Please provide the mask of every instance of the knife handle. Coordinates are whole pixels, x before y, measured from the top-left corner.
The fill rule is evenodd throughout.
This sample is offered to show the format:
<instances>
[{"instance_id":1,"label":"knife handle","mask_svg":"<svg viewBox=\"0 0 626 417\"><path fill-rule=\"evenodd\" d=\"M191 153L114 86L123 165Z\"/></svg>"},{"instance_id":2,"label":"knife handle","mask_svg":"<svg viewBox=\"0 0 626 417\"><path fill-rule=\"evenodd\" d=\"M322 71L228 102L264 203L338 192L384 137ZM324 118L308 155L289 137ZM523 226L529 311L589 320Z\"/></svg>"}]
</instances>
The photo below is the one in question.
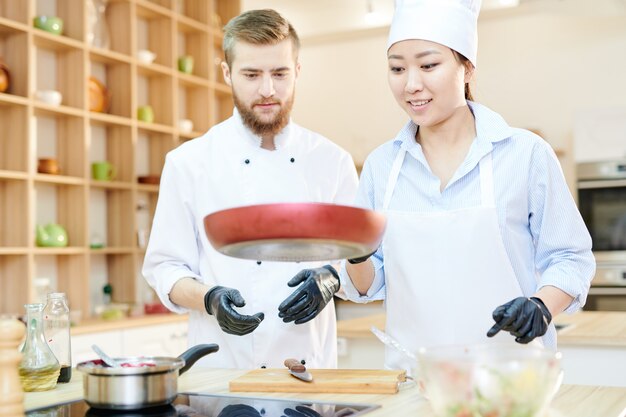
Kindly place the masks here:
<instances>
[{"instance_id":1,"label":"knife handle","mask_svg":"<svg viewBox=\"0 0 626 417\"><path fill-rule=\"evenodd\" d=\"M299 362L298 360L290 358L285 360L284 363L285 366L292 371L299 372L304 372L306 371L306 367Z\"/></svg>"}]
</instances>

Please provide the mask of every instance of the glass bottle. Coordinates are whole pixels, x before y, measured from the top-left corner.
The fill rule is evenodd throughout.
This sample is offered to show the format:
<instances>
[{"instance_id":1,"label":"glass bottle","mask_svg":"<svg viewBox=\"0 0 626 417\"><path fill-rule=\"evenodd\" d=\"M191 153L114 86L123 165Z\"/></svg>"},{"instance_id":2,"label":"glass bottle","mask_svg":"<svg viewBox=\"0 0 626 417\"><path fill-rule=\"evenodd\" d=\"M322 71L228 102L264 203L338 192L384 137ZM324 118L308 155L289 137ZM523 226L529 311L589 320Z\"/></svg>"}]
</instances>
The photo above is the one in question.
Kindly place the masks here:
<instances>
[{"instance_id":1,"label":"glass bottle","mask_svg":"<svg viewBox=\"0 0 626 417\"><path fill-rule=\"evenodd\" d=\"M69 382L71 378L71 357L70 326L69 309L67 305L66 296L64 293L50 293L47 298L47 302L43 310L44 332L45 338L48 344L61 366L58 382L63 383Z\"/></svg>"},{"instance_id":2,"label":"glass bottle","mask_svg":"<svg viewBox=\"0 0 626 417\"><path fill-rule=\"evenodd\" d=\"M108 0L88 0L86 3L88 17L87 28L87 41L90 45L102 48L109 49L110 43L109 32L105 16L107 4Z\"/></svg>"},{"instance_id":3,"label":"glass bottle","mask_svg":"<svg viewBox=\"0 0 626 417\"><path fill-rule=\"evenodd\" d=\"M25 307L27 314L27 331L25 341L21 351L22 357L19 368L20 380L24 391L44 391L52 389L56 386L58 377L60 373L60 365L54 354L44 339L43 326L43 318L42 314L44 305L40 303L35 304L26 304Z\"/></svg>"}]
</instances>

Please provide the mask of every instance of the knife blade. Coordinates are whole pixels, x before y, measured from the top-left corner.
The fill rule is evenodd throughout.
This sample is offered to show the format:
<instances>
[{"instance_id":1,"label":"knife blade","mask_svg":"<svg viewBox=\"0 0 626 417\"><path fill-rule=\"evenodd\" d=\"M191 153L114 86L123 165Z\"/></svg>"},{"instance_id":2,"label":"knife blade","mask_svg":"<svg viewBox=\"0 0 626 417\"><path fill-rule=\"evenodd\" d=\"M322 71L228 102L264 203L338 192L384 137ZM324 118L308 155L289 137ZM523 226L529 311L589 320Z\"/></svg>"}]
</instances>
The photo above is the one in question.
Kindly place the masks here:
<instances>
[{"instance_id":1,"label":"knife blade","mask_svg":"<svg viewBox=\"0 0 626 417\"><path fill-rule=\"evenodd\" d=\"M313 382L313 377L311 373L307 371L305 366L301 364L298 360L289 358L284 361L284 365L288 368L291 375L303 381L308 382Z\"/></svg>"}]
</instances>

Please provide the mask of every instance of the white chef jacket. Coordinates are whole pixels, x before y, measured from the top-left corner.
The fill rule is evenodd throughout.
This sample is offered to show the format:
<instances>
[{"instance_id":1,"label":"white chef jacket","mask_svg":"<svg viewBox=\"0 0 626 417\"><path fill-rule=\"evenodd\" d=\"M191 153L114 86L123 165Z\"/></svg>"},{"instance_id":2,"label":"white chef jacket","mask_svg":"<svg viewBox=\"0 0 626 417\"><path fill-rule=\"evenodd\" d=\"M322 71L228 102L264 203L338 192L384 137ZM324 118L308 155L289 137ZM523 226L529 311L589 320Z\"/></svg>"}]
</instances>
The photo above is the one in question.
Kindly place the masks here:
<instances>
[{"instance_id":1,"label":"white chef jacket","mask_svg":"<svg viewBox=\"0 0 626 417\"><path fill-rule=\"evenodd\" d=\"M287 286L287 282L302 269L320 266L324 263L260 262L227 257L214 250L204 232L203 219L208 214L233 207L269 203L294 202L317 202L343 204L353 204L358 179L351 155L324 137L291 122L275 138L276 150L270 151L261 148L261 139L244 126L236 109L231 118L215 126L202 136L181 145L167 154L162 175L158 202L143 267L143 275L159 296L163 304L175 313L189 313L188 344L193 345L203 343L217 343L221 350L198 361L199 365L228 368L283 367L283 361L290 357L306 361L307 367L336 368L336 319L333 301L313 320L304 324L284 323L278 316L278 305L296 289ZM253 333L243 336L230 335L222 331L214 317L203 311L189 310L170 301L169 294L174 284L183 277L191 277L211 287L218 285L238 289L247 305L237 309L240 313L250 315L263 311L265 319Z\"/></svg>"}]
</instances>

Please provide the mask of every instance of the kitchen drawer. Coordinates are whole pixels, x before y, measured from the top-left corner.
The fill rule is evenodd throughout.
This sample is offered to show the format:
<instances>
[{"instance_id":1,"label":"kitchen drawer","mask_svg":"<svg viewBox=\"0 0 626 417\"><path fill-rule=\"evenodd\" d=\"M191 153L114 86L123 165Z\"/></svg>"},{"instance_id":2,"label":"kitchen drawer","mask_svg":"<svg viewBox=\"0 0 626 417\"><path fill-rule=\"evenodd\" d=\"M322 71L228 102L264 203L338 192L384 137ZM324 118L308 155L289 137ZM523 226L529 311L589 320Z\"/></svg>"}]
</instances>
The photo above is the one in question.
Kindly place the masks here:
<instances>
[{"instance_id":1,"label":"kitchen drawer","mask_svg":"<svg viewBox=\"0 0 626 417\"><path fill-rule=\"evenodd\" d=\"M91 347L94 344L98 345L102 350L112 356L122 356L122 331L109 331L107 332L92 333L72 336L71 340L72 360L73 367L80 362L88 360L96 359L97 355L93 351Z\"/></svg>"},{"instance_id":2,"label":"kitchen drawer","mask_svg":"<svg viewBox=\"0 0 626 417\"><path fill-rule=\"evenodd\" d=\"M181 323L172 323L127 329L122 329L122 351L125 356L178 356L187 348L187 333L188 325L186 321Z\"/></svg>"}]
</instances>

